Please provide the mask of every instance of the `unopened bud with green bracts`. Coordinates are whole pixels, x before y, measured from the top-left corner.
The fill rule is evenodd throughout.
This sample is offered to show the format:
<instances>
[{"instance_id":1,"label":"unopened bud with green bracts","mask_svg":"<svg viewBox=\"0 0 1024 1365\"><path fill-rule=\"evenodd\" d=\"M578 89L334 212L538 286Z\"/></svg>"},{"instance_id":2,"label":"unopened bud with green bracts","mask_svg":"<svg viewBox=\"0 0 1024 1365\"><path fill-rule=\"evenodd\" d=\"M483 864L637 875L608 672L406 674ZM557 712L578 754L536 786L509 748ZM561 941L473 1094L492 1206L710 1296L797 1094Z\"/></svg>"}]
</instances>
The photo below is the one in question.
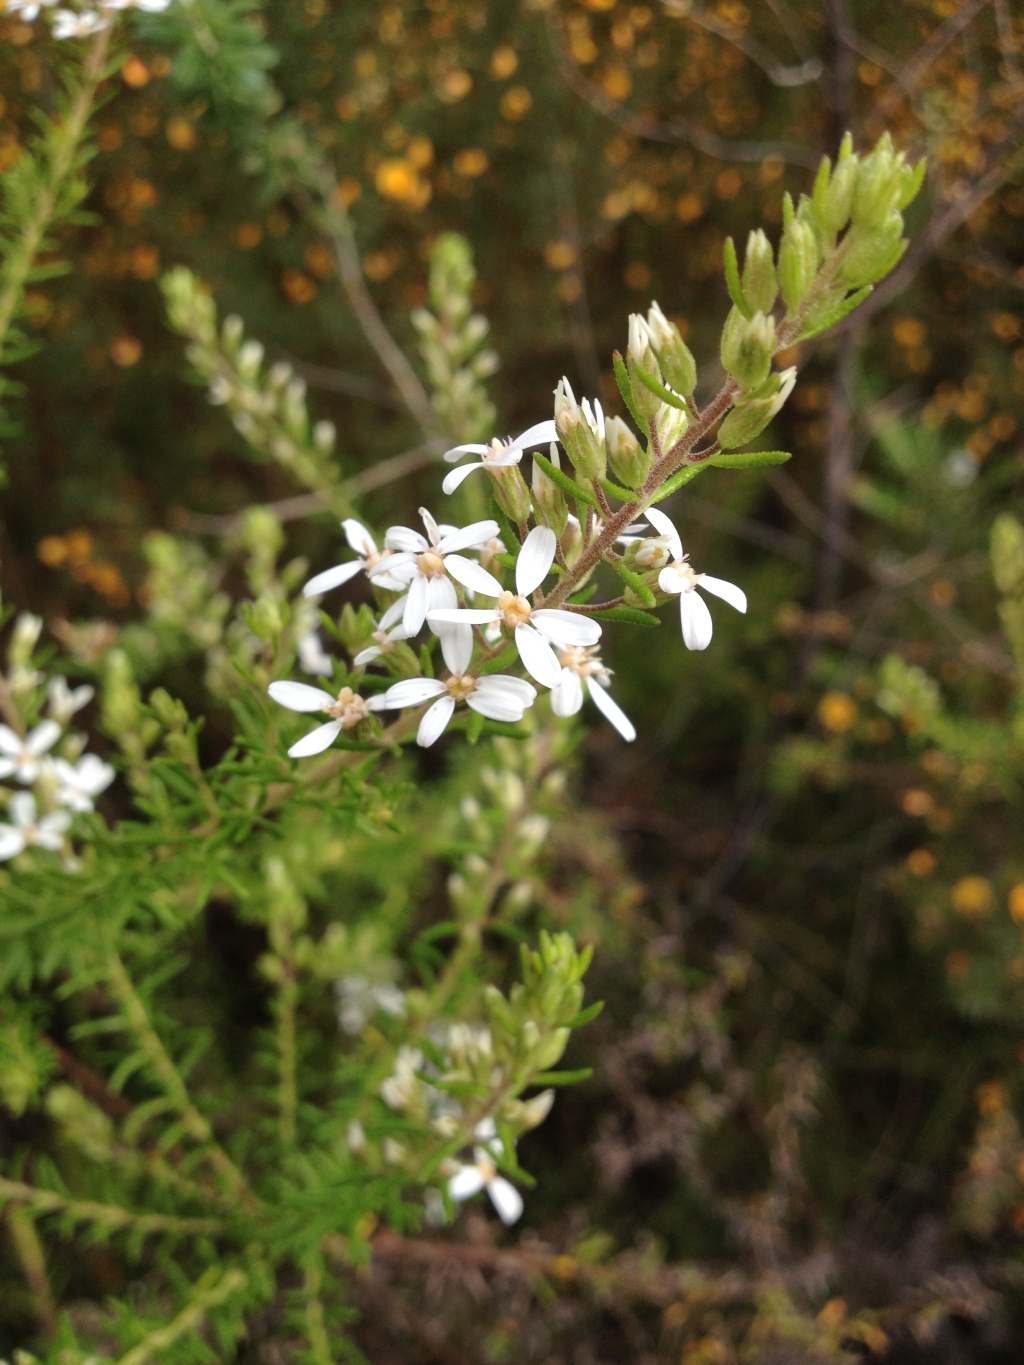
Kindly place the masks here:
<instances>
[{"instance_id":1,"label":"unopened bud with green bracts","mask_svg":"<svg viewBox=\"0 0 1024 1365\"><path fill-rule=\"evenodd\" d=\"M735 306L730 312L723 330L721 345L722 365L743 389L753 389L765 381L769 373L776 343L775 319L757 311L749 320Z\"/></svg>"},{"instance_id":2,"label":"unopened bud with green bracts","mask_svg":"<svg viewBox=\"0 0 1024 1365\"><path fill-rule=\"evenodd\" d=\"M644 318L638 314L632 314L629 319L628 344L626 362L631 384L631 393L636 412L647 421L653 418L661 401L639 377L645 375L661 386L665 383L652 342L650 330Z\"/></svg>"},{"instance_id":3,"label":"unopened bud with green bracts","mask_svg":"<svg viewBox=\"0 0 1024 1365\"><path fill-rule=\"evenodd\" d=\"M790 312L795 311L806 296L814 281L819 262L818 247L814 231L809 224L794 217L784 230L779 252L778 276L783 299Z\"/></svg>"},{"instance_id":4,"label":"unopened bud with green bracts","mask_svg":"<svg viewBox=\"0 0 1024 1365\"><path fill-rule=\"evenodd\" d=\"M745 256L742 283L743 296L752 311L768 314L775 303L779 288L772 247L763 230L759 229L749 234Z\"/></svg>"},{"instance_id":5,"label":"unopened bud with green bracts","mask_svg":"<svg viewBox=\"0 0 1024 1365\"><path fill-rule=\"evenodd\" d=\"M516 525L525 524L529 518L531 506L530 492L517 466L494 467L485 465L487 475L492 480L494 496L503 513Z\"/></svg>"},{"instance_id":6,"label":"unopened bud with green bracts","mask_svg":"<svg viewBox=\"0 0 1024 1365\"><path fill-rule=\"evenodd\" d=\"M606 420L606 441L609 464L616 479L628 488L642 488L650 471L652 460L651 454L643 448L635 435L621 418L614 416Z\"/></svg>"},{"instance_id":7,"label":"unopened bud with green bracts","mask_svg":"<svg viewBox=\"0 0 1024 1365\"><path fill-rule=\"evenodd\" d=\"M576 472L583 480L594 481L604 477L606 472L606 456L603 414L599 402L592 411L588 401L584 400L582 406L577 403L568 380L564 376L555 389L554 419L561 441Z\"/></svg>"},{"instance_id":8,"label":"unopened bud with green bracts","mask_svg":"<svg viewBox=\"0 0 1024 1365\"><path fill-rule=\"evenodd\" d=\"M549 526L559 538L564 531L567 523L568 509L563 493L540 467L539 463L534 460L531 480L534 514L538 524ZM549 448L549 459L556 469L560 469L560 456L557 444L552 442Z\"/></svg>"},{"instance_id":9,"label":"unopened bud with green bracts","mask_svg":"<svg viewBox=\"0 0 1024 1365\"><path fill-rule=\"evenodd\" d=\"M724 450L737 449L757 437L784 405L791 393L796 381L797 371L794 366L786 370L772 374L760 388L737 403L725 418L718 432L718 443Z\"/></svg>"},{"instance_id":10,"label":"unopened bud with green bracts","mask_svg":"<svg viewBox=\"0 0 1024 1365\"><path fill-rule=\"evenodd\" d=\"M674 391L684 397L689 397L695 389L697 376L696 363L677 326L666 318L657 302L652 302L647 314L647 328L649 343L654 352L666 382Z\"/></svg>"}]
</instances>

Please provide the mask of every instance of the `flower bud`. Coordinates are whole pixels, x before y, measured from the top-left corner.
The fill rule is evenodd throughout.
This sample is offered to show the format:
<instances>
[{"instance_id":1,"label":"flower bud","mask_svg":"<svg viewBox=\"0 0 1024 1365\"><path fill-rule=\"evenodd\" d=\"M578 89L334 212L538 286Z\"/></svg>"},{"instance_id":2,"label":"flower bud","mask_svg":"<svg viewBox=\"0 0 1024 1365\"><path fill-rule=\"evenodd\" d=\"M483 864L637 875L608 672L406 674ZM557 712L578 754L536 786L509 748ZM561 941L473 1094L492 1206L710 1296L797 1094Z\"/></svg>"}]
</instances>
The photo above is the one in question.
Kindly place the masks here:
<instances>
[{"instance_id":1,"label":"flower bud","mask_svg":"<svg viewBox=\"0 0 1024 1365\"><path fill-rule=\"evenodd\" d=\"M244 335L244 327L243 320L238 316L233 314L226 317L222 323L221 336L222 345L225 350L231 352L240 344Z\"/></svg>"},{"instance_id":2,"label":"flower bud","mask_svg":"<svg viewBox=\"0 0 1024 1365\"><path fill-rule=\"evenodd\" d=\"M758 311L748 321L734 306L724 326L721 343L721 357L724 368L744 389L752 389L764 382L770 372L776 337L774 319Z\"/></svg>"},{"instance_id":3,"label":"flower bud","mask_svg":"<svg viewBox=\"0 0 1024 1365\"><path fill-rule=\"evenodd\" d=\"M685 433L689 423L688 415L684 411L662 402L655 416L654 423L661 449L665 452L671 449Z\"/></svg>"},{"instance_id":4,"label":"flower bud","mask_svg":"<svg viewBox=\"0 0 1024 1365\"><path fill-rule=\"evenodd\" d=\"M565 529L568 512L565 498L561 491L534 460L532 475L532 488L534 513L538 523L550 527L558 537ZM556 468L560 468L560 458L557 446L553 441L550 446L549 459Z\"/></svg>"},{"instance_id":5,"label":"flower bud","mask_svg":"<svg viewBox=\"0 0 1024 1365\"><path fill-rule=\"evenodd\" d=\"M264 347L259 341L251 339L240 346L237 358L237 364L238 370L243 379L251 380L255 378L258 373L263 360L264 352Z\"/></svg>"},{"instance_id":6,"label":"flower bud","mask_svg":"<svg viewBox=\"0 0 1024 1365\"><path fill-rule=\"evenodd\" d=\"M788 309L795 310L804 298L814 279L818 263L818 251L813 229L806 223L795 217L785 229L780 247L778 273L782 295Z\"/></svg>"},{"instance_id":7,"label":"flower bud","mask_svg":"<svg viewBox=\"0 0 1024 1365\"><path fill-rule=\"evenodd\" d=\"M603 416L598 402L596 417L585 399L582 408L577 403L567 379L563 378L555 390L555 424L570 461L581 478L592 481L604 477L606 469Z\"/></svg>"},{"instance_id":8,"label":"flower bud","mask_svg":"<svg viewBox=\"0 0 1024 1365\"><path fill-rule=\"evenodd\" d=\"M902 188L902 172L906 158L894 154L891 137L887 132L879 140L872 152L860 162L851 210L854 224L860 227L878 227L889 212L896 208Z\"/></svg>"},{"instance_id":9,"label":"flower bud","mask_svg":"<svg viewBox=\"0 0 1024 1365\"><path fill-rule=\"evenodd\" d=\"M333 451L336 437L336 429L334 423L327 420L321 420L316 423L313 429L313 441L315 446L320 453L327 455Z\"/></svg>"},{"instance_id":10,"label":"flower bud","mask_svg":"<svg viewBox=\"0 0 1024 1365\"><path fill-rule=\"evenodd\" d=\"M652 457L640 444L637 438L622 419L616 416L606 420L606 440L609 464L616 479L628 488L639 488L643 486L651 467Z\"/></svg>"},{"instance_id":11,"label":"flower bud","mask_svg":"<svg viewBox=\"0 0 1024 1365\"><path fill-rule=\"evenodd\" d=\"M522 1102L519 1114L525 1130L537 1127L544 1121L550 1112L555 1098L554 1089L547 1089L532 1097L526 1101Z\"/></svg>"},{"instance_id":12,"label":"flower bud","mask_svg":"<svg viewBox=\"0 0 1024 1365\"><path fill-rule=\"evenodd\" d=\"M902 236L903 228L902 214L893 209L878 228L867 230L854 226L846 240L848 249L841 262L836 278L849 289L875 283L891 270L902 254L906 244Z\"/></svg>"},{"instance_id":13,"label":"flower bud","mask_svg":"<svg viewBox=\"0 0 1024 1365\"><path fill-rule=\"evenodd\" d=\"M746 444L761 433L786 402L795 384L797 372L795 366L771 376L771 384L764 386L770 390L765 396L749 399L736 405L726 417L718 431L717 440L723 450L736 449Z\"/></svg>"},{"instance_id":14,"label":"flower bud","mask_svg":"<svg viewBox=\"0 0 1024 1365\"><path fill-rule=\"evenodd\" d=\"M751 308L766 314L770 313L778 294L778 281L771 244L763 231L759 229L749 234L745 256L742 280L743 293Z\"/></svg>"},{"instance_id":15,"label":"flower bud","mask_svg":"<svg viewBox=\"0 0 1024 1365\"><path fill-rule=\"evenodd\" d=\"M657 302L652 302L647 315L647 328L651 346L655 353L665 379L674 391L687 398L692 394L696 385L697 373L694 357L685 343L677 327L664 316Z\"/></svg>"},{"instance_id":16,"label":"flower bud","mask_svg":"<svg viewBox=\"0 0 1024 1365\"><path fill-rule=\"evenodd\" d=\"M647 420L653 417L660 403L658 397L647 388L637 376L641 371L661 384L663 380L657 358L651 344L650 332L644 319L639 314L631 314L629 321L629 342L627 350L627 368L630 376L633 401L637 412Z\"/></svg>"},{"instance_id":17,"label":"flower bud","mask_svg":"<svg viewBox=\"0 0 1024 1365\"><path fill-rule=\"evenodd\" d=\"M497 467L485 466L488 475L492 481L495 498L504 514L516 525L522 525L528 520L531 508L530 494L526 484L517 466Z\"/></svg>"},{"instance_id":18,"label":"flower bud","mask_svg":"<svg viewBox=\"0 0 1024 1365\"><path fill-rule=\"evenodd\" d=\"M8 657L12 667L24 667L28 665L39 639L43 624L42 618L28 613L20 613L16 620L8 649Z\"/></svg>"},{"instance_id":19,"label":"flower bud","mask_svg":"<svg viewBox=\"0 0 1024 1365\"><path fill-rule=\"evenodd\" d=\"M821 207L821 215L824 226L831 233L836 233L842 230L849 221L858 174L859 162L857 157L850 156L840 160L833 171Z\"/></svg>"}]
</instances>

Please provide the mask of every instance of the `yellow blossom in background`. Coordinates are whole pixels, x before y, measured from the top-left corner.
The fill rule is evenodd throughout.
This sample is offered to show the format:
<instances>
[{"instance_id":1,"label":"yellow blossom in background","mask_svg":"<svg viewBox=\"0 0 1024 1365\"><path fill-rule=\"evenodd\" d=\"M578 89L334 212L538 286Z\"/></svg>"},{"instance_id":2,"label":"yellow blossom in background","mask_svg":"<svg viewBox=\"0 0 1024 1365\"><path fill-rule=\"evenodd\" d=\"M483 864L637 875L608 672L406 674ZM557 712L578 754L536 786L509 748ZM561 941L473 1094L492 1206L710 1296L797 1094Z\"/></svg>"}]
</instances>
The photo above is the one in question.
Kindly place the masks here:
<instances>
[{"instance_id":1,"label":"yellow blossom in background","mask_svg":"<svg viewBox=\"0 0 1024 1365\"><path fill-rule=\"evenodd\" d=\"M994 895L992 887L987 879L976 875L962 878L955 883L951 891L951 902L956 913L968 917L980 917L990 913L994 904Z\"/></svg>"},{"instance_id":2,"label":"yellow blossom in background","mask_svg":"<svg viewBox=\"0 0 1024 1365\"><path fill-rule=\"evenodd\" d=\"M467 178L475 178L485 173L489 165L489 159L484 151L478 148L466 148L457 153L453 160L453 168L457 174Z\"/></svg>"},{"instance_id":3,"label":"yellow blossom in background","mask_svg":"<svg viewBox=\"0 0 1024 1365\"><path fill-rule=\"evenodd\" d=\"M937 863L935 856L927 849L916 849L909 854L906 861L907 868L915 877L924 878L930 876L935 870Z\"/></svg>"},{"instance_id":4,"label":"yellow blossom in background","mask_svg":"<svg viewBox=\"0 0 1024 1365\"><path fill-rule=\"evenodd\" d=\"M1009 913L1015 922L1024 924L1024 881L1013 886L1009 893L1008 900Z\"/></svg>"},{"instance_id":5,"label":"yellow blossom in background","mask_svg":"<svg viewBox=\"0 0 1024 1365\"><path fill-rule=\"evenodd\" d=\"M502 97L500 104L500 110L502 117L508 121L518 121L525 117L531 109L533 101L530 92L526 87L519 85L510 88Z\"/></svg>"},{"instance_id":6,"label":"yellow blossom in background","mask_svg":"<svg viewBox=\"0 0 1024 1365\"><path fill-rule=\"evenodd\" d=\"M859 712L856 703L848 693L837 691L829 691L821 698L817 710L819 719L826 729L837 734L847 733L857 721Z\"/></svg>"}]
</instances>

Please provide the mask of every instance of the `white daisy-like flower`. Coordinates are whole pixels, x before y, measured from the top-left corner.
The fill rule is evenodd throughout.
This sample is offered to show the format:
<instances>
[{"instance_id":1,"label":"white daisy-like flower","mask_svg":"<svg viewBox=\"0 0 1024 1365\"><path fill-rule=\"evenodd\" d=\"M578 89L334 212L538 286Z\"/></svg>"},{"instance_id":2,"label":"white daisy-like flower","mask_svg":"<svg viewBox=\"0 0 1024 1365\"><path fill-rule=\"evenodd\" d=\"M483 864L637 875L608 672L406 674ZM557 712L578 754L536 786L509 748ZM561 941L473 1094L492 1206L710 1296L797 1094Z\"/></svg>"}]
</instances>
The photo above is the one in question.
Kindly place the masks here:
<instances>
[{"instance_id":1,"label":"white daisy-like flower","mask_svg":"<svg viewBox=\"0 0 1024 1365\"><path fill-rule=\"evenodd\" d=\"M116 776L115 769L94 754L83 754L75 765L59 758L52 760L52 771L59 784L56 799L59 805L76 812L88 812L93 810L94 798L106 790Z\"/></svg>"},{"instance_id":2,"label":"white daisy-like flower","mask_svg":"<svg viewBox=\"0 0 1024 1365\"><path fill-rule=\"evenodd\" d=\"M299 667L306 673L317 676L328 677L332 676L332 662L325 650L318 634L314 631L304 635L297 641L297 656Z\"/></svg>"},{"instance_id":3,"label":"white daisy-like flower","mask_svg":"<svg viewBox=\"0 0 1024 1365\"><path fill-rule=\"evenodd\" d=\"M10 823L0 824L0 861L6 861L16 856L32 845L58 852L63 845L64 836L71 822L72 816L67 811L57 811L38 817L34 796L27 792L18 792L12 796L9 805Z\"/></svg>"},{"instance_id":4,"label":"white daisy-like flower","mask_svg":"<svg viewBox=\"0 0 1024 1365\"><path fill-rule=\"evenodd\" d=\"M66 726L75 714L91 701L94 695L94 688L86 684L71 689L63 676L56 675L50 679L47 691L47 706L52 717L60 726Z\"/></svg>"},{"instance_id":5,"label":"white daisy-like flower","mask_svg":"<svg viewBox=\"0 0 1024 1365\"><path fill-rule=\"evenodd\" d=\"M402 591L404 584L390 579L387 574L387 561L393 558L393 552L386 548L380 552L371 533L355 519L347 518L341 524L350 548L355 551L357 558L335 566L316 575L305 584L303 591L305 597L318 596L349 581L362 571L374 574L374 581L377 586L393 591Z\"/></svg>"},{"instance_id":6,"label":"white daisy-like flower","mask_svg":"<svg viewBox=\"0 0 1024 1365\"><path fill-rule=\"evenodd\" d=\"M456 446L445 453L443 458L450 463L457 462L464 454L475 454L481 456L480 460L461 466L448 474L443 481L442 488L445 494L452 494L475 469L511 467L519 464L525 451L558 440L558 435L554 421L550 419L534 425L518 436L503 442L496 438L486 445L473 443Z\"/></svg>"},{"instance_id":7,"label":"white daisy-like flower","mask_svg":"<svg viewBox=\"0 0 1024 1365\"><path fill-rule=\"evenodd\" d=\"M40 722L23 740L7 725L0 725L0 779L13 776L26 785L30 785L36 781L40 774L43 757L57 741L61 733L61 726L53 719Z\"/></svg>"},{"instance_id":8,"label":"white daisy-like flower","mask_svg":"<svg viewBox=\"0 0 1024 1365\"><path fill-rule=\"evenodd\" d=\"M685 646L692 650L706 650L712 638L713 622L708 606L696 590L699 587L725 601L743 614L747 609L747 597L741 589L730 582L705 574L697 574L692 568L683 552L679 534L671 520L656 508L650 508L645 515L664 540L674 560L661 569L657 583L663 592L679 596L682 631Z\"/></svg>"},{"instance_id":9,"label":"white daisy-like flower","mask_svg":"<svg viewBox=\"0 0 1024 1365\"><path fill-rule=\"evenodd\" d=\"M455 582L470 590L497 598L503 590L501 583L478 563L458 552L468 549L477 549L497 536L499 528L494 520L479 521L461 529L440 527L424 507L420 511L427 535L405 527L390 527L386 534L386 544L397 552L389 564L388 573L409 588L403 600L402 623L410 639L417 634L432 610L453 609L458 605ZM370 570L371 581L378 582L378 573Z\"/></svg>"},{"instance_id":10,"label":"white daisy-like flower","mask_svg":"<svg viewBox=\"0 0 1024 1365\"><path fill-rule=\"evenodd\" d=\"M567 717L579 713L586 693L609 722L626 741L633 741L636 736L635 727L607 691L612 671L597 657L594 649L573 647L559 652L562 669L560 681L550 692L553 713L561 717Z\"/></svg>"},{"instance_id":11,"label":"white daisy-like flower","mask_svg":"<svg viewBox=\"0 0 1024 1365\"><path fill-rule=\"evenodd\" d=\"M19 14L24 22L30 23L36 20L42 7L50 7L57 3L57 0L6 0L3 12L7 14Z\"/></svg>"},{"instance_id":12,"label":"white daisy-like flower","mask_svg":"<svg viewBox=\"0 0 1024 1365\"><path fill-rule=\"evenodd\" d=\"M422 678L405 679L395 684L384 694L383 703L388 709L401 709L419 706L429 701L434 702L421 718L416 742L422 747L430 747L441 735L450 721L458 703L463 703L485 718L505 722L517 722L536 699L536 690L524 680L503 674L476 677L467 673L473 648L471 632L458 631L441 637L441 647L451 675L445 680Z\"/></svg>"},{"instance_id":13,"label":"white daisy-like flower","mask_svg":"<svg viewBox=\"0 0 1024 1365\"><path fill-rule=\"evenodd\" d=\"M379 696L364 699L346 685L334 698L323 689L302 683L284 680L272 683L268 689L271 698L288 709L303 713L324 712L333 718L329 722L310 732L288 750L289 757L298 758L319 754L328 748L342 731L353 729L372 712L384 709L384 700Z\"/></svg>"},{"instance_id":14,"label":"white daisy-like flower","mask_svg":"<svg viewBox=\"0 0 1024 1365\"><path fill-rule=\"evenodd\" d=\"M101 8L118 11L134 8L147 13L162 13L170 6L172 0L100 0Z\"/></svg>"},{"instance_id":15,"label":"white daisy-like flower","mask_svg":"<svg viewBox=\"0 0 1024 1365\"><path fill-rule=\"evenodd\" d=\"M89 9L78 12L67 9L57 9L54 14L52 33L55 40L62 40L87 37L109 26L111 19L97 11Z\"/></svg>"},{"instance_id":16,"label":"white daisy-like flower","mask_svg":"<svg viewBox=\"0 0 1024 1365\"><path fill-rule=\"evenodd\" d=\"M382 656L387 650L390 644L408 639L408 634L401 622L404 611L404 598L388 608L381 618L378 627L373 633L372 638L374 642L356 654L353 660L354 665L358 667L364 666Z\"/></svg>"},{"instance_id":17,"label":"white daisy-like flower","mask_svg":"<svg viewBox=\"0 0 1024 1365\"><path fill-rule=\"evenodd\" d=\"M600 622L563 609L533 609L527 598L538 588L550 571L555 555L557 540L550 527L539 526L530 531L520 550L516 565L516 593L502 589L493 608L443 608L427 613L430 623L481 625L498 623L513 632L520 658L528 673L544 686L553 687L560 681L561 667L552 647L552 641L564 646L587 646L596 644L601 634Z\"/></svg>"},{"instance_id":18,"label":"white daisy-like flower","mask_svg":"<svg viewBox=\"0 0 1024 1365\"><path fill-rule=\"evenodd\" d=\"M497 1137L493 1119L487 1118L477 1125L475 1134L480 1144L474 1147L474 1162L460 1165L448 1181L448 1195L455 1202L462 1202L483 1191L487 1193L497 1213L506 1226L511 1226L521 1217L524 1207L523 1200L517 1189L507 1179L500 1175L494 1157L502 1155L503 1145Z\"/></svg>"},{"instance_id":19,"label":"white daisy-like flower","mask_svg":"<svg viewBox=\"0 0 1024 1365\"><path fill-rule=\"evenodd\" d=\"M372 1015L379 1011L396 1018L404 1017L406 1009L406 994L392 983L375 983L361 975L349 975L336 982L335 989L338 999L338 1013L339 1023L344 1032L351 1035L359 1034Z\"/></svg>"}]
</instances>

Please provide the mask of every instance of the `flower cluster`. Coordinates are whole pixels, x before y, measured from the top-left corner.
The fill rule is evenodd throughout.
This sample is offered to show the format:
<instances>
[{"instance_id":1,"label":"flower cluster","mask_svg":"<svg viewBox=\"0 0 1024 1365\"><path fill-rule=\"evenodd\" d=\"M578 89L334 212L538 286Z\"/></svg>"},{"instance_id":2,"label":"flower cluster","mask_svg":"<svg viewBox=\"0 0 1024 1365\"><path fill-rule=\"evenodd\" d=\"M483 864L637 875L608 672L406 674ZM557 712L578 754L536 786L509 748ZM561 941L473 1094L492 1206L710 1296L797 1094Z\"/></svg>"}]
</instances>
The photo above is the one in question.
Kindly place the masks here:
<instances>
[{"instance_id":1,"label":"flower cluster","mask_svg":"<svg viewBox=\"0 0 1024 1365\"><path fill-rule=\"evenodd\" d=\"M94 698L91 686L70 687L61 675L50 679L44 704L47 715L29 728L22 724L20 711L12 704L7 710L12 724L0 723L0 779L17 784L14 789L0 784L0 799L6 804L7 820L0 823L0 862L8 861L33 846L54 852L68 851L66 837L75 815L93 810L94 799L112 783L115 769L94 754L82 752L86 737L66 729L73 716ZM5 690L11 698L35 689L39 676L25 666L39 633L39 619L22 616L16 625L11 648L11 668Z\"/></svg>"},{"instance_id":2,"label":"flower cluster","mask_svg":"<svg viewBox=\"0 0 1024 1365\"><path fill-rule=\"evenodd\" d=\"M57 7L57 0L7 0L4 12L19 15L27 23L35 22L42 10L53 10L51 26L53 37L58 40L85 38L111 26L119 12L135 8L148 13L161 13L169 7L171 0L98 0L96 5L87 4L79 9Z\"/></svg>"}]
</instances>

